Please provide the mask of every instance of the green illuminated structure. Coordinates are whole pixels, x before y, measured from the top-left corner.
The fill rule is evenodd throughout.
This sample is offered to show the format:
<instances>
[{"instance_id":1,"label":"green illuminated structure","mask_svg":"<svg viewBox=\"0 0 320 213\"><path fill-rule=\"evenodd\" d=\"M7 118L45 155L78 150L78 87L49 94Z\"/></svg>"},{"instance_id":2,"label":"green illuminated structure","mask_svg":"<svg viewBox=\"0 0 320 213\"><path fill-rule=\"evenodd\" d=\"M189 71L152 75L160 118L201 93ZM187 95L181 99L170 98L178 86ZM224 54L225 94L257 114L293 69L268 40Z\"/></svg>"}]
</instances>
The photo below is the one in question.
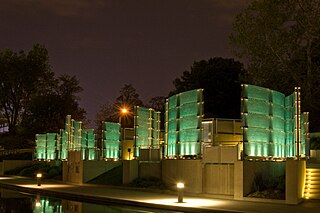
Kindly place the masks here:
<instances>
[{"instance_id":1,"label":"green illuminated structure","mask_svg":"<svg viewBox=\"0 0 320 213\"><path fill-rule=\"evenodd\" d=\"M82 159L87 160L94 160L95 158L96 147L95 144L95 138L94 129L83 129L81 133L81 145L82 155Z\"/></svg>"},{"instance_id":2,"label":"green illuminated structure","mask_svg":"<svg viewBox=\"0 0 320 213\"><path fill-rule=\"evenodd\" d=\"M46 134L36 134L36 142L35 153L35 157L40 160L42 160L46 159Z\"/></svg>"},{"instance_id":3,"label":"green illuminated structure","mask_svg":"<svg viewBox=\"0 0 320 213\"><path fill-rule=\"evenodd\" d=\"M93 129L82 129L82 122L73 120L69 114L65 121L65 129L60 129L59 134L55 133L36 134L36 143L35 158L41 160L66 160L68 157L68 151L82 150L82 160L94 160L96 155L95 136Z\"/></svg>"},{"instance_id":4,"label":"green illuminated structure","mask_svg":"<svg viewBox=\"0 0 320 213\"><path fill-rule=\"evenodd\" d=\"M36 140L35 157L40 160L52 160L56 159L57 151L57 142L58 134L56 133L47 133L45 134L36 134Z\"/></svg>"},{"instance_id":5,"label":"green illuminated structure","mask_svg":"<svg viewBox=\"0 0 320 213\"><path fill-rule=\"evenodd\" d=\"M120 129L121 127L119 123L108 122L104 122L103 125L102 137L103 151L103 157L106 159L119 159L120 157Z\"/></svg>"},{"instance_id":6,"label":"green illuminated structure","mask_svg":"<svg viewBox=\"0 0 320 213\"><path fill-rule=\"evenodd\" d=\"M203 117L203 89L196 89L177 94L168 98L166 104L166 122L165 151L165 155L170 158L179 155L179 156L192 155L200 155L201 129L201 124Z\"/></svg>"},{"instance_id":7,"label":"green illuminated structure","mask_svg":"<svg viewBox=\"0 0 320 213\"><path fill-rule=\"evenodd\" d=\"M134 112L134 155L135 157L139 157L139 150L142 149L148 149L150 148L155 149L159 149L160 139L160 112L158 112L151 108L147 108L136 106L135 105Z\"/></svg>"},{"instance_id":8,"label":"green illuminated structure","mask_svg":"<svg viewBox=\"0 0 320 213\"><path fill-rule=\"evenodd\" d=\"M300 157L305 155L305 145L308 132L308 113L301 114L300 109L300 88L295 88L294 93L286 97L285 95L279 92L265 88L251 85L242 85L242 114L243 128L244 150L245 156L254 157L273 157L277 158L294 157Z\"/></svg>"}]
</instances>

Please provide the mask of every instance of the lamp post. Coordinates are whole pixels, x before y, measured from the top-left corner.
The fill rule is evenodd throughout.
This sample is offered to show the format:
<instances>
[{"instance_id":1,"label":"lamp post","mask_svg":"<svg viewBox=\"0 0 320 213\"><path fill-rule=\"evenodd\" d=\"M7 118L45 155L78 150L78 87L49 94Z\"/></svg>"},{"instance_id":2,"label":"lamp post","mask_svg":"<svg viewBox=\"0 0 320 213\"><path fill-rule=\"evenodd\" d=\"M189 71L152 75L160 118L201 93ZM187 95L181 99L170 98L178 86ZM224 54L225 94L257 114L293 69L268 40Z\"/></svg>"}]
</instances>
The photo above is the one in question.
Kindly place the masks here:
<instances>
[{"instance_id":1,"label":"lamp post","mask_svg":"<svg viewBox=\"0 0 320 213\"><path fill-rule=\"evenodd\" d=\"M41 186L41 182L42 174L41 173L37 173L36 178L37 176L37 186Z\"/></svg>"},{"instance_id":2,"label":"lamp post","mask_svg":"<svg viewBox=\"0 0 320 213\"><path fill-rule=\"evenodd\" d=\"M123 139L122 133L122 129L121 125L122 127L121 120L122 116L124 116L128 113L129 113L128 109L125 107L121 107L123 108L120 108L119 116L120 132L120 158L122 158L124 154L123 145L122 139Z\"/></svg>"},{"instance_id":3,"label":"lamp post","mask_svg":"<svg viewBox=\"0 0 320 213\"><path fill-rule=\"evenodd\" d=\"M124 107L125 108L122 108L120 109L119 122L121 126L121 120L122 116L127 114L128 113L128 109Z\"/></svg>"},{"instance_id":4,"label":"lamp post","mask_svg":"<svg viewBox=\"0 0 320 213\"><path fill-rule=\"evenodd\" d=\"M180 182L178 184L177 182L178 196L178 203L183 203L183 195L184 183Z\"/></svg>"}]
</instances>

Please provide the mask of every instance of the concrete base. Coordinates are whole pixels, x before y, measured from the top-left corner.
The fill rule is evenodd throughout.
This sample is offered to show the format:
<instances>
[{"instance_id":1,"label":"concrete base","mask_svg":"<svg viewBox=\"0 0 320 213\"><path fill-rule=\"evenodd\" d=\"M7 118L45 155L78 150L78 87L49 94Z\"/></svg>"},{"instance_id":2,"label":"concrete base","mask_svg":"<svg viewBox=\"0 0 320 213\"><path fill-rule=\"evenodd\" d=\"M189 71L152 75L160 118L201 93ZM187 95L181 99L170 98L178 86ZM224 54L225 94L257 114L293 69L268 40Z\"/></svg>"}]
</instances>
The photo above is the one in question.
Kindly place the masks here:
<instances>
[{"instance_id":1,"label":"concrete base","mask_svg":"<svg viewBox=\"0 0 320 213\"><path fill-rule=\"evenodd\" d=\"M128 184L132 182L135 179L139 177L139 161L137 160L123 160L123 184Z\"/></svg>"},{"instance_id":2,"label":"concrete base","mask_svg":"<svg viewBox=\"0 0 320 213\"><path fill-rule=\"evenodd\" d=\"M303 198L305 184L306 168L306 161L304 160L299 160L287 159L286 164L286 203L289 204L297 204L301 202Z\"/></svg>"}]
</instances>

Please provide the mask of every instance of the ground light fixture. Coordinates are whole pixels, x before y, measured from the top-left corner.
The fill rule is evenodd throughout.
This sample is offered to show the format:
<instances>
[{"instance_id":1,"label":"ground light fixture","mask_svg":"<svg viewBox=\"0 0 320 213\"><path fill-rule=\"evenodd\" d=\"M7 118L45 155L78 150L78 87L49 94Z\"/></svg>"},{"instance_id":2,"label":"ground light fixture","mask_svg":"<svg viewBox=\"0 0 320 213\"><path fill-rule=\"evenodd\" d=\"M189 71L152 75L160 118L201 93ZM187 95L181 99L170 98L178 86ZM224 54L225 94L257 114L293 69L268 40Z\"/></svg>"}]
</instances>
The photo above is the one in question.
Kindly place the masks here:
<instances>
[{"instance_id":1,"label":"ground light fixture","mask_svg":"<svg viewBox=\"0 0 320 213\"><path fill-rule=\"evenodd\" d=\"M180 182L177 183L178 195L178 203L183 203L183 197L184 183Z\"/></svg>"},{"instance_id":2,"label":"ground light fixture","mask_svg":"<svg viewBox=\"0 0 320 213\"><path fill-rule=\"evenodd\" d=\"M38 173L36 174L37 180L37 185L40 186L41 186L41 183L42 173Z\"/></svg>"}]
</instances>

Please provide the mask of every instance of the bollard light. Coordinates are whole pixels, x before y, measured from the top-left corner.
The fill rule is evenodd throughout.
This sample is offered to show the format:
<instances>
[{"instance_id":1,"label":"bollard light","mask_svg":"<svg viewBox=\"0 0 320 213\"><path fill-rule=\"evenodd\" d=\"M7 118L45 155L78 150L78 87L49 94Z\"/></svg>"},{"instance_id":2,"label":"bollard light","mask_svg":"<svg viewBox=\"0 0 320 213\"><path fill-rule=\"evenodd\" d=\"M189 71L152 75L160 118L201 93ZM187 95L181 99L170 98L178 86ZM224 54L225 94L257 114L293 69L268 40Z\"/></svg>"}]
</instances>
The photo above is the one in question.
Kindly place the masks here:
<instances>
[{"instance_id":1,"label":"bollard light","mask_svg":"<svg viewBox=\"0 0 320 213\"><path fill-rule=\"evenodd\" d=\"M184 183L180 182L177 183L178 195L178 203L182 203L183 201L183 195Z\"/></svg>"},{"instance_id":2,"label":"bollard light","mask_svg":"<svg viewBox=\"0 0 320 213\"><path fill-rule=\"evenodd\" d=\"M40 186L41 186L41 182L42 174L41 173L37 173L36 178L37 176L37 185Z\"/></svg>"}]
</instances>

